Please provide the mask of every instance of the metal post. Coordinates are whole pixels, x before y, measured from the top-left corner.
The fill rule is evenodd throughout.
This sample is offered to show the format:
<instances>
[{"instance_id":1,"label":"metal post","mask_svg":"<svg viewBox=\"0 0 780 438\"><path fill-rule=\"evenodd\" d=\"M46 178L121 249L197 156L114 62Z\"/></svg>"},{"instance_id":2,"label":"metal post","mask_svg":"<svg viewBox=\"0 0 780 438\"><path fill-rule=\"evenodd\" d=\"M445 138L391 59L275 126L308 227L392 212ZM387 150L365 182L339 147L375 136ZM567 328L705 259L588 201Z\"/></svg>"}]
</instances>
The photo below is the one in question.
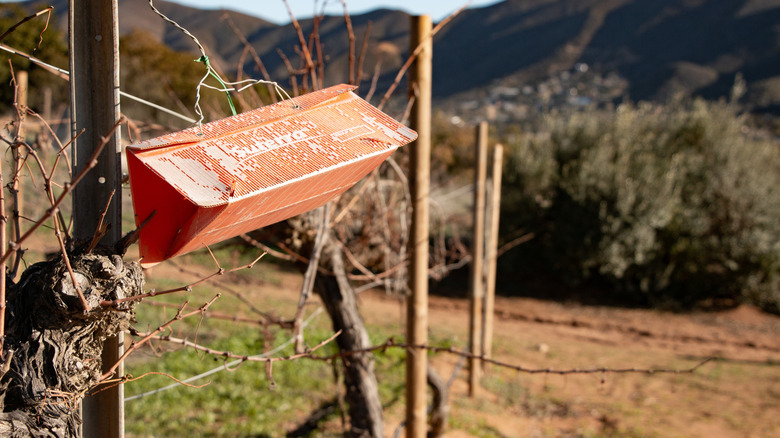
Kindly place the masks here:
<instances>
[{"instance_id":1,"label":"metal post","mask_svg":"<svg viewBox=\"0 0 780 438\"><path fill-rule=\"evenodd\" d=\"M485 195L485 184L487 169L487 158L488 126L487 122L481 122L476 129L476 162L474 192L474 217L473 230L470 311L470 351L473 356L469 358L469 374L468 391L471 398L475 397L479 391L479 384L481 376L480 358L476 357L482 355L482 342L483 276Z\"/></svg>"},{"instance_id":2,"label":"metal post","mask_svg":"<svg viewBox=\"0 0 780 438\"><path fill-rule=\"evenodd\" d=\"M422 43L423 50L419 54L410 73L410 91L415 97L410 119L412 128L418 132L418 139L409 146L411 157L411 168L409 181L413 205L412 222L410 241L409 286L412 294L407 303L407 342L411 345L427 345L428 317L428 264L429 242L429 201L431 128L432 42L429 36L432 26L430 15L411 16L410 54ZM423 438L427 433L426 393L427 387L427 358L425 349L409 347L406 353L406 423L407 437Z\"/></svg>"},{"instance_id":3,"label":"metal post","mask_svg":"<svg viewBox=\"0 0 780 438\"><path fill-rule=\"evenodd\" d=\"M71 88L71 121L73 134L81 133L73 148L73 162L77 172L86 165L90 156L120 117L119 106L118 0L69 0L69 29ZM111 228L100 243L109 244L116 242L121 236L121 146L118 129L99 158L98 164L75 189L73 195L73 214L74 218L73 237L77 239L91 239L98 225L102 211L106 204L112 191L116 191L105 219ZM124 436L123 385L118 385L85 399L82 407L84 420L83 437L117 438ZM120 356L122 336L105 341L102 359L104 370L114 365ZM124 372L121 367L117 371L120 375Z\"/></svg>"},{"instance_id":4,"label":"metal post","mask_svg":"<svg viewBox=\"0 0 780 438\"><path fill-rule=\"evenodd\" d=\"M500 144L495 146L493 155L491 191L489 213L488 241L486 251L486 272L484 308L483 355L488 358L492 358L492 347L495 295L496 271L501 191L503 148Z\"/></svg>"}]
</instances>

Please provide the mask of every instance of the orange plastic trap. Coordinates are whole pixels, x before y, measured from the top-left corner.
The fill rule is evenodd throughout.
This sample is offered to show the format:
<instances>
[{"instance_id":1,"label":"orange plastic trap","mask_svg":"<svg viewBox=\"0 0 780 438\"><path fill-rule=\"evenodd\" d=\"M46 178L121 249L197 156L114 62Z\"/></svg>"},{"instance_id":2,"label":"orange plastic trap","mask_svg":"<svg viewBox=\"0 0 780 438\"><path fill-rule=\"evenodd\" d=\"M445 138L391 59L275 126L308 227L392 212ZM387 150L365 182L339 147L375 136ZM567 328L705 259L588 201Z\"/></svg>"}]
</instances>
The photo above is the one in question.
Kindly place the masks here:
<instances>
[{"instance_id":1,"label":"orange plastic trap","mask_svg":"<svg viewBox=\"0 0 780 438\"><path fill-rule=\"evenodd\" d=\"M126 148L136 226L141 227L139 241L142 264L147 266L288 218L321 206L345 191L383 162L397 148L414 140L418 135L351 92L356 87L339 85L220 120L139 143Z\"/></svg>"}]
</instances>

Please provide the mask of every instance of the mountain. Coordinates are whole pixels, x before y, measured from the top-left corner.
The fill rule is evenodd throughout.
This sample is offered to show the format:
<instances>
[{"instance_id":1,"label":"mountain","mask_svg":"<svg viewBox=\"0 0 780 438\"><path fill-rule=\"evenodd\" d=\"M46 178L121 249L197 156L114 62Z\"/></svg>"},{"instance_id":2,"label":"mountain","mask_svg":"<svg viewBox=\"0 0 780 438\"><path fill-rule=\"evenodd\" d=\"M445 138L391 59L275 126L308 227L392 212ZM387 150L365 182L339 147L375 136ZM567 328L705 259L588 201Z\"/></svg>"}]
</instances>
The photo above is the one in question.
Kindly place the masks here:
<instances>
[{"instance_id":1,"label":"mountain","mask_svg":"<svg viewBox=\"0 0 780 438\"><path fill-rule=\"evenodd\" d=\"M572 68L578 63L584 63L601 72L615 72L628 82L627 95L636 100L654 99L663 100L677 93L694 94L713 99L728 95L738 73L742 74L755 101L780 103L780 25L780 0L508 0L490 7L469 11L458 18L439 35L434 51L436 71L459 71L459 75L434 74L436 90L444 96L496 82L517 87ZM463 59L476 60L465 63Z\"/></svg>"},{"instance_id":2,"label":"mountain","mask_svg":"<svg viewBox=\"0 0 780 438\"><path fill-rule=\"evenodd\" d=\"M491 6L467 9L445 26L434 40L434 95L440 102L484 97L495 87L520 88L584 64L593 72L618 75L627 84L622 93L634 100L662 100L676 94L692 94L714 99L728 95L738 73L747 81L747 100L753 110L780 113L780 0L506 0ZM278 25L262 19L231 11L201 10L157 0L157 8L197 36L215 63L228 72L235 72L243 58L242 68L253 77L260 77L250 56L242 56L244 48L224 17L228 16L256 51L274 79L287 84L290 77L279 51L298 67L301 61L295 50L299 39L292 25ZM381 64L380 90L387 87L408 53L409 17L401 11L383 9L351 17L358 51L370 22L369 48L363 68L366 89L376 66ZM125 34L137 28L148 32L174 49L196 53L195 46L187 36L152 12L144 0L119 0L120 32ZM347 81L348 41L344 17L326 16L318 27L326 64L325 84ZM310 19L300 21L305 36L310 34L314 22ZM68 0L52 1L57 11L66 11Z\"/></svg>"}]
</instances>

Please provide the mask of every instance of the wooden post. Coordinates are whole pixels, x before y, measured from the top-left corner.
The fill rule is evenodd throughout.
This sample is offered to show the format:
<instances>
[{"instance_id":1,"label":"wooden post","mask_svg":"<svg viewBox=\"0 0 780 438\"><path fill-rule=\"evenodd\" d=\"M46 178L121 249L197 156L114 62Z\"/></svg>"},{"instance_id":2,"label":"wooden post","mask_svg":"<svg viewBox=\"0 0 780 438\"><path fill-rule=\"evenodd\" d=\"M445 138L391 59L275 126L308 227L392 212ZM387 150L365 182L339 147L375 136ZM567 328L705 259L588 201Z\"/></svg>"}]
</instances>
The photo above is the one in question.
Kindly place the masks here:
<instances>
[{"instance_id":1,"label":"wooden post","mask_svg":"<svg viewBox=\"0 0 780 438\"><path fill-rule=\"evenodd\" d=\"M486 251L486 272L484 308L484 324L482 344L483 348L483 355L488 358L492 358L493 321L494 317L497 253L499 226L501 191L503 148L500 144L495 146L493 155L491 191L489 211L488 241Z\"/></svg>"},{"instance_id":2,"label":"wooden post","mask_svg":"<svg viewBox=\"0 0 780 438\"><path fill-rule=\"evenodd\" d=\"M73 162L77 172L86 166L89 158L120 117L119 106L118 0L69 0L69 31L71 86L71 121L73 134L83 131L76 141L73 149ZM121 236L121 147L118 129L99 157L97 165L73 191L73 214L74 220L73 235L75 239L91 239L98 225L102 211L106 205L112 191L116 191L105 219L111 228L100 243L109 244L116 242ZM124 436L123 385L118 385L85 399L82 407L84 420L82 432L84 437L116 438ZM105 341L102 359L104 370L114 365L121 354L121 337ZM121 365L117 372L121 376L123 372Z\"/></svg>"},{"instance_id":3,"label":"wooden post","mask_svg":"<svg viewBox=\"0 0 780 438\"><path fill-rule=\"evenodd\" d=\"M471 398L475 397L479 391L479 383L481 375L480 359L476 357L482 355L482 348L481 344L482 338L483 280L484 232L485 200L485 184L487 169L487 158L488 126L487 122L481 122L476 128L476 161L474 191L474 209L471 280L470 309L470 352L473 356L469 360L469 374L468 391Z\"/></svg>"},{"instance_id":4,"label":"wooden post","mask_svg":"<svg viewBox=\"0 0 780 438\"><path fill-rule=\"evenodd\" d=\"M14 171L14 175L11 182L13 194L15 198L11 233L14 240L18 241L23 233L21 225L21 218L24 213L24 198L21 194L20 190L20 186L25 163L22 157L23 147L17 142L13 147L13 155L15 166ZM23 70L16 73L17 89L17 103L18 107L21 112L20 117L23 122L28 105L29 93L29 73ZM24 142L25 138L24 128L24 124L21 122L18 132L20 141Z\"/></svg>"},{"instance_id":5,"label":"wooden post","mask_svg":"<svg viewBox=\"0 0 780 438\"><path fill-rule=\"evenodd\" d=\"M49 123L56 132L59 123L55 125L52 120L52 88L47 86L43 90L43 100L42 113L43 119ZM50 133L45 129L41 129L38 135L37 144L42 148L47 150L51 149Z\"/></svg>"},{"instance_id":6,"label":"wooden post","mask_svg":"<svg viewBox=\"0 0 780 438\"><path fill-rule=\"evenodd\" d=\"M427 345L428 317L428 265L429 243L429 202L431 123L432 59L432 42L429 36L432 26L431 18L427 15L411 17L410 54L418 45L423 44L423 48L410 71L410 92L416 96L410 119L411 128L417 131L418 139L409 146L411 157L410 164L411 168L409 181L413 205L411 233L409 243L409 287L412 292L407 304L407 343L411 345ZM426 410L427 398L427 362L426 351L422 348L408 348L406 353L406 423L407 437L424 438L427 433L427 414Z\"/></svg>"},{"instance_id":7,"label":"wooden post","mask_svg":"<svg viewBox=\"0 0 780 438\"><path fill-rule=\"evenodd\" d=\"M52 111L52 91L51 87L47 86L43 90L43 117L46 121L51 123Z\"/></svg>"},{"instance_id":8,"label":"wooden post","mask_svg":"<svg viewBox=\"0 0 780 438\"><path fill-rule=\"evenodd\" d=\"M17 103L22 107L26 108L28 105L28 90L29 76L27 71L21 70L16 73L17 88L18 92Z\"/></svg>"}]
</instances>

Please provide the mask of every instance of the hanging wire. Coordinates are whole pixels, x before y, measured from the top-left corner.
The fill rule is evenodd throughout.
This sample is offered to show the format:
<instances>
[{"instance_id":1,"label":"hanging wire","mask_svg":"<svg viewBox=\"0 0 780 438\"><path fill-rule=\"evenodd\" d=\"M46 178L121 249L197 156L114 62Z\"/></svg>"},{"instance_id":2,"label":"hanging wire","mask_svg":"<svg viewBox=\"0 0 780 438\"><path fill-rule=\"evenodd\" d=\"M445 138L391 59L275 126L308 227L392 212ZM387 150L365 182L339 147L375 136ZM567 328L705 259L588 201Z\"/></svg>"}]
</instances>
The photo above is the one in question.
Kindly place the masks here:
<instances>
[{"instance_id":1,"label":"hanging wire","mask_svg":"<svg viewBox=\"0 0 780 438\"><path fill-rule=\"evenodd\" d=\"M207 70L199 82L196 88L195 111L198 116L197 125L201 127L204 116L200 104L201 97L200 92L201 88L204 87L226 93L232 113L236 116L236 110L230 95L231 90L239 92L253 85L260 84L266 84L273 85L278 95L283 99L290 99L289 95L277 82L251 79L238 82L228 82L223 80L215 69L211 65L208 57L203 46L193 34L175 21L165 15L154 6L153 0L149 0L149 5L153 11L163 19L174 26L181 31L193 41L197 46L201 54L199 58L194 61L201 62L206 66ZM217 80L222 87L215 87L204 83L210 76ZM235 88L236 86L248 83L249 84L239 89Z\"/></svg>"}]
</instances>

